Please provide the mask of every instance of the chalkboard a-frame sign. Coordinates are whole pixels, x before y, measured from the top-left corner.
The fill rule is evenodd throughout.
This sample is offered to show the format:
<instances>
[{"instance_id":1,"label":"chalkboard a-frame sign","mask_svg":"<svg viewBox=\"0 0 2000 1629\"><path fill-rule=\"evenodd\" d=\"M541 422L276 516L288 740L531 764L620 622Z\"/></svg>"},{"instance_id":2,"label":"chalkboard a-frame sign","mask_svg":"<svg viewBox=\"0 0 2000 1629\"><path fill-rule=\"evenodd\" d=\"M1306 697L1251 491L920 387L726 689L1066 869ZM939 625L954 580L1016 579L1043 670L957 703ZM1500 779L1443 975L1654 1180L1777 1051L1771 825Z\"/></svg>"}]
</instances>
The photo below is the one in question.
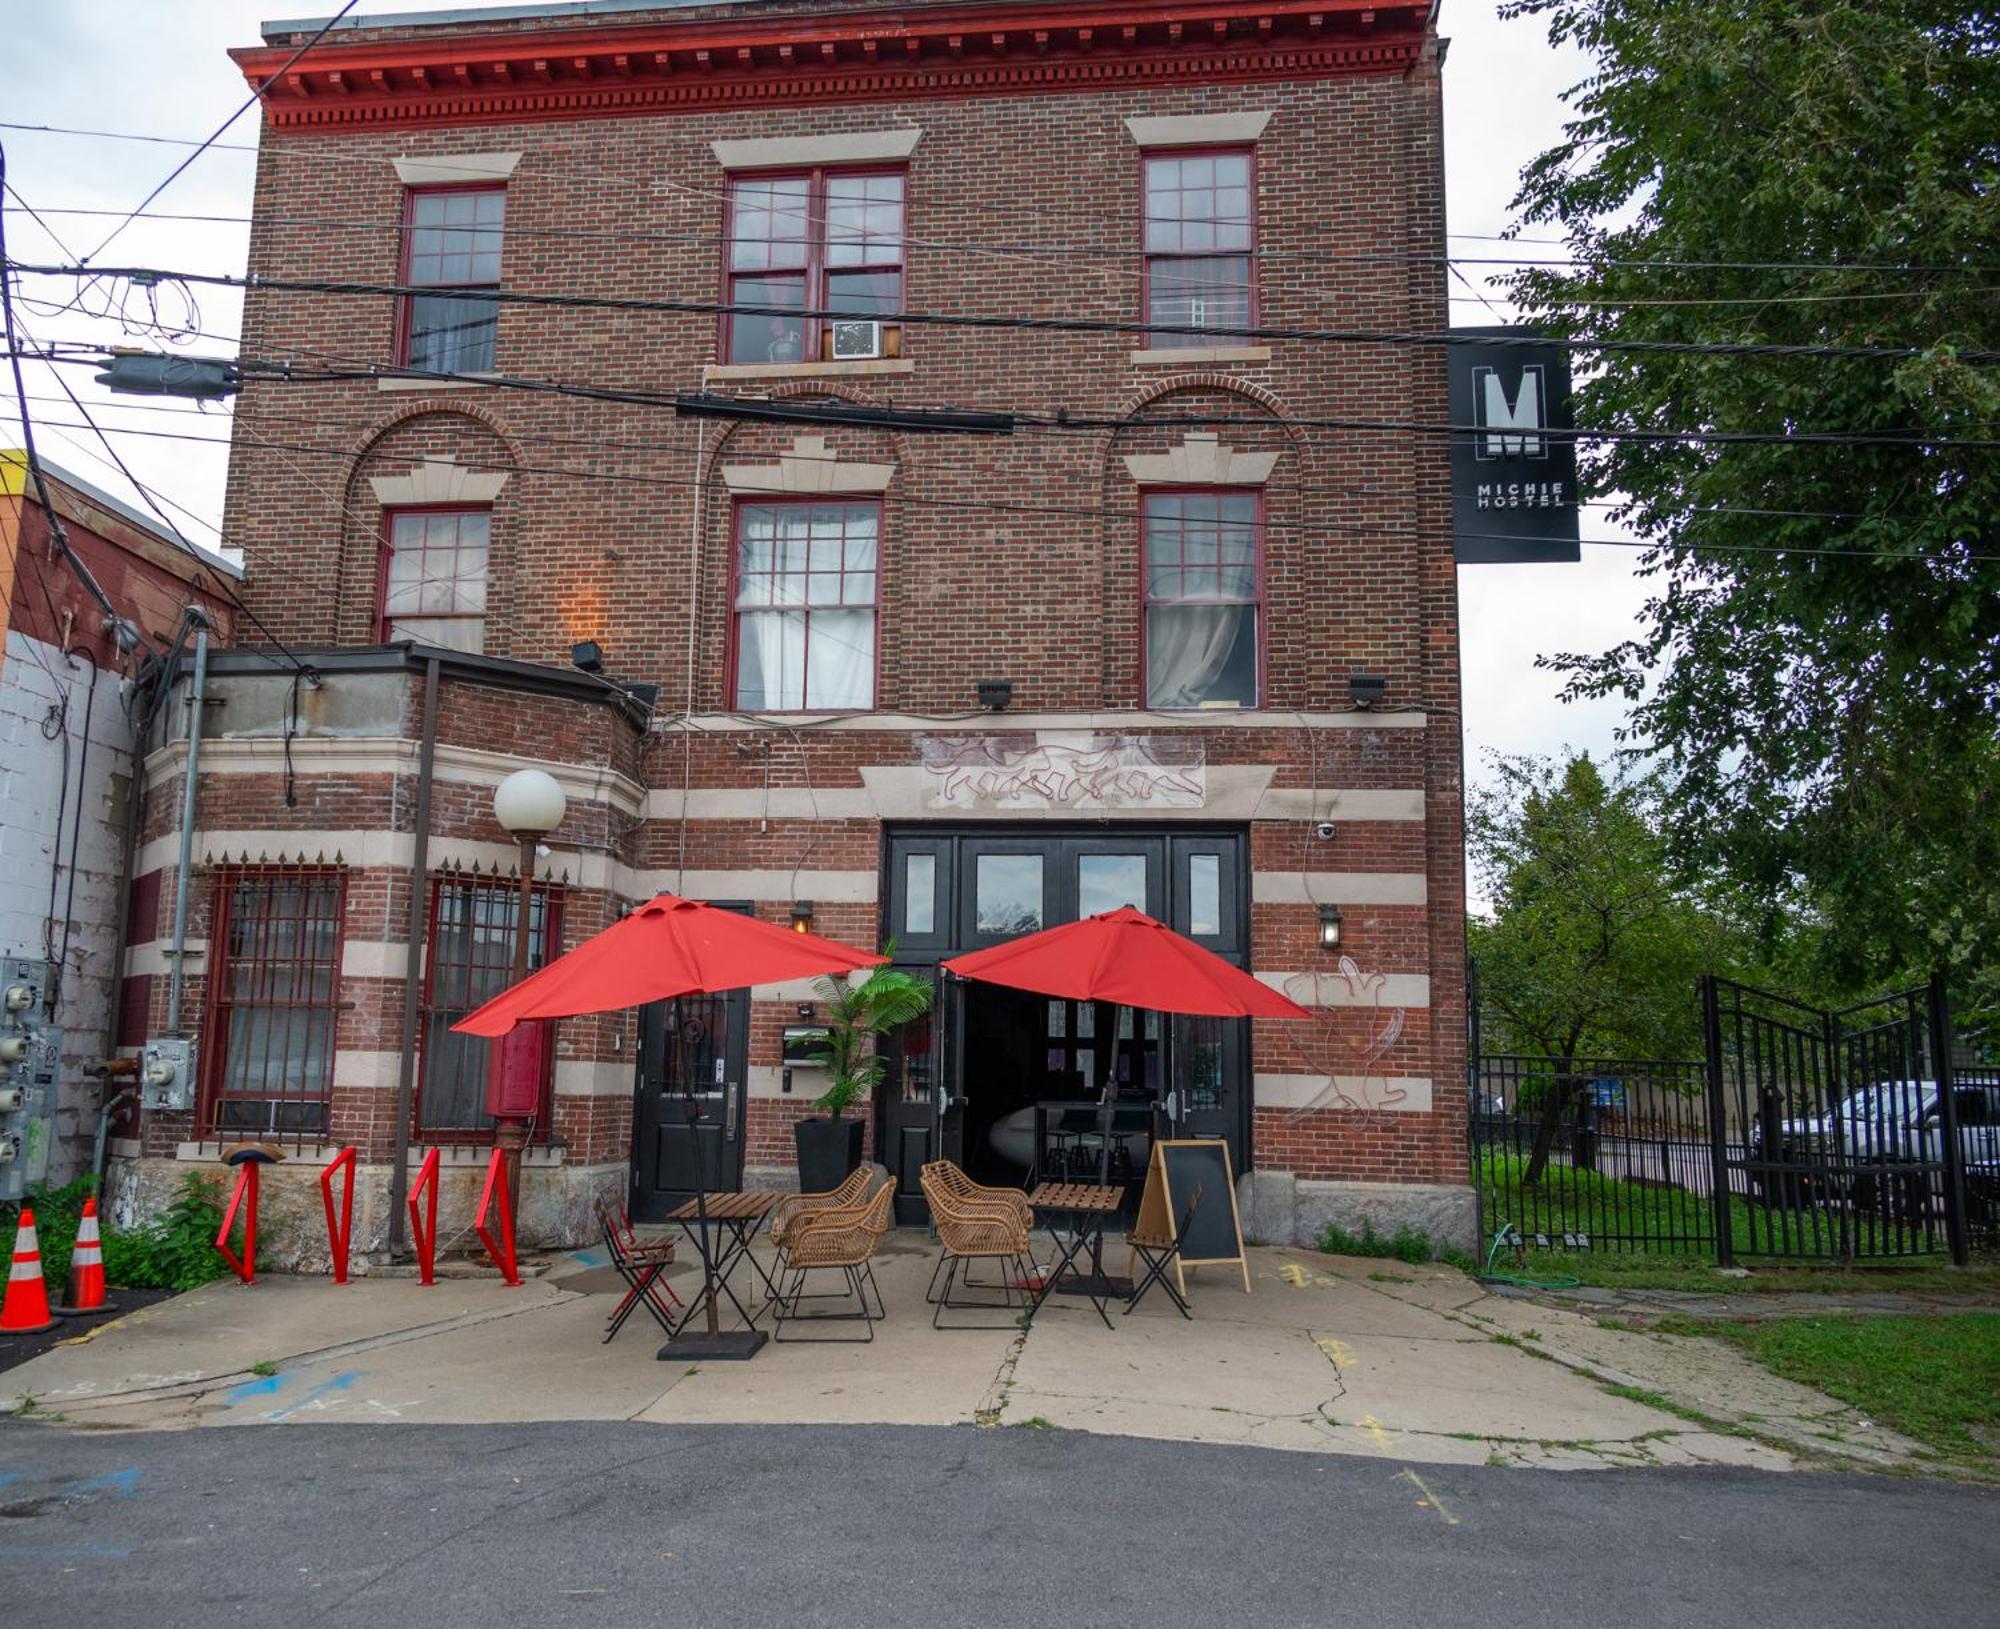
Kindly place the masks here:
<instances>
[{"instance_id":1,"label":"chalkboard a-frame sign","mask_svg":"<svg viewBox=\"0 0 2000 1629\"><path fill-rule=\"evenodd\" d=\"M1155 1141L1134 1233L1143 1238L1166 1240L1180 1224L1198 1187L1201 1195L1181 1239L1174 1266L1179 1287L1185 1295L1185 1268L1221 1264L1239 1265L1246 1294L1251 1288L1227 1143L1220 1139L1166 1139Z\"/></svg>"}]
</instances>

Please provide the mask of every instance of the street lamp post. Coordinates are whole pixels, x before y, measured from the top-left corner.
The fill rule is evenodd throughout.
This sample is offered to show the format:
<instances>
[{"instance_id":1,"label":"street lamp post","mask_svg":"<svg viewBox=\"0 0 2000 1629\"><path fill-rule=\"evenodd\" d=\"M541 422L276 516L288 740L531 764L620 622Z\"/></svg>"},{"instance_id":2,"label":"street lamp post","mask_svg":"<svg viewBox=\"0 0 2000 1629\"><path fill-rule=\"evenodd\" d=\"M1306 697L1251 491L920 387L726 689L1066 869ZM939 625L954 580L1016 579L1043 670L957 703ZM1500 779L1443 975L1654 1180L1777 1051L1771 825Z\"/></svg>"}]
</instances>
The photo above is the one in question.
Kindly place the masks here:
<instances>
[{"instance_id":1,"label":"street lamp post","mask_svg":"<svg viewBox=\"0 0 2000 1629\"><path fill-rule=\"evenodd\" d=\"M518 983L528 975L533 886L537 845L560 826L566 813L566 796L554 777L539 769L523 769L508 775L494 791L493 808L498 823L515 837L519 845L519 894L510 985ZM520 1161L529 1130L529 1118L517 1113L496 1114L493 1145L504 1152L510 1213L519 1227ZM497 1090L511 1037L502 1037L489 1044L489 1102L500 1103L501 1095Z\"/></svg>"}]
</instances>

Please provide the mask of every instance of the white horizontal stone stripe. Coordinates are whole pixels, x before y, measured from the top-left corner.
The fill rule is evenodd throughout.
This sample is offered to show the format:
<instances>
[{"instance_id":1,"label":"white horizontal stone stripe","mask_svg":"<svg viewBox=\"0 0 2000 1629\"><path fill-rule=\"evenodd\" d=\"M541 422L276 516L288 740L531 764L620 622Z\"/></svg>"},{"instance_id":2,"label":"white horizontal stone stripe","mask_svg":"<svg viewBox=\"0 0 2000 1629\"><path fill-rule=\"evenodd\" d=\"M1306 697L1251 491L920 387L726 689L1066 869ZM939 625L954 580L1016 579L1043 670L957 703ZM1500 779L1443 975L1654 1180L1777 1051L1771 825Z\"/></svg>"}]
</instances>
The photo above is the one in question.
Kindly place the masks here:
<instances>
[{"instance_id":1,"label":"white horizontal stone stripe","mask_svg":"<svg viewBox=\"0 0 2000 1629\"><path fill-rule=\"evenodd\" d=\"M172 972L171 939L165 938L131 945L127 948L124 965L125 976L164 976ZM188 971L197 971L203 966L209 943L207 939L191 937L185 941Z\"/></svg>"},{"instance_id":2,"label":"white horizontal stone stripe","mask_svg":"<svg viewBox=\"0 0 2000 1629\"><path fill-rule=\"evenodd\" d=\"M640 811L645 789L633 779L605 767L557 763L439 742L434 757L434 777L454 783L493 786L521 767L539 767L553 776L571 800L607 803L629 816ZM371 736L299 736L292 741L293 768L298 774L416 775L421 744L411 738ZM284 744L281 736L204 741L200 764L204 774L278 774L284 771ZM183 772L185 744L177 741L147 756L146 777L149 788L165 782L179 785Z\"/></svg>"},{"instance_id":3,"label":"white horizontal stone stripe","mask_svg":"<svg viewBox=\"0 0 2000 1629\"><path fill-rule=\"evenodd\" d=\"M398 1083L400 1052L381 1050L340 1049L335 1052L333 1067L333 1083L336 1088L394 1090Z\"/></svg>"},{"instance_id":4,"label":"white horizontal stone stripe","mask_svg":"<svg viewBox=\"0 0 2000 1629\"><path fill-rule=\"evenodd\" d=\"M396 157L391 160L400 182L406 186L505 182L512 176L523 155L521 151L491 151L485 152Z\"/></svg>"},{"instance_id":5,"label":"white horizontal stone stripe","mask_svg":"<svg viewBox=\"0 0 2000 1629\"><path fill-rule=\"evenodd\" d=\"M1283 904L1424 905L1427 900L1427 879L1423 873L1261 871L1252 873L1252 903Z\"/></svg>"},{"instance_id":6,"label":"white horizontal stone stripe","mask_svg":"<svg viewBox=\"0 0 2000 1629\"><path fill-rule=\"evenodd\" d=\"M710 147L719 165L728 170L883 161L910 157L923 135L923 126L904 126L878 130L834 133L820 135L725 139L711 140Z\"/></svg>"},{"instance_id":7,"label":"white horizontal stone stripe","mask_svg":"<svg viewBox=\"0 0 2000 1629\"><path fill-rule=\"evenodd\" d=\"M1271 109L1218 113L1128 117L1124 122L1133 141L1141 147L1220 145L1253 142L1260 137L1273 115Z\"/></svg>"},{"instance_id":8,"label":"white horizontal stone stripe","mask_svg":"<svg viewBox=\"0 0 2000 1629\"><path fill-rule=\"evenodd\" d=\"M880 813L870 792L853 788L812 791L786 788L767 791L757 788L696 789L686 794L676 788L649 791L643 812L647 819L675 820L684 817L693 820L810 819L874 819Z\"/></svg>"},{"instance_id":9,"label":"white horizontal stone stripe","mask_svg":"<svg viewBox=\"0 0 2000 1629\"><path fill-rule=\"evenodd\" d=\"M1378 1112L1429 1113L1433 1106L1432 1080L1422 1077L1289 1074L1259 1072L1254 1076L1253 1093L1257 1107L1300 1109L1308 1107L1335 1112Z\"/></svg>"},{"instance_id":10,"label":"white horizontal stone stripe","mask_svg":"<svg viewBox=\"0 0 2000 1629\"><path fill-rule=\"evenodd\" d=\"M1328 1008L1427 1008L1430 1004L1430 982L1427 975L1403 973L1363 973L1351 982L1332 967L1294 971L1258 971L1257 979L1305 1007Z\"/></svg>"},{"instance_id":11,"label":"white horizontal stone stripe","mask_svg":"<svg viewBox=\"0 0 2000 1629\"><path fill-rule=\"evenodd\" d=\"M408 964L407 946L403 942L349 939L343 942L341 971L344 977L393 979L401 980L405 977Z\"/></svg>"},{"instance_id":12,"label":"white horizontal stone stripe","mask_svg":"<svg viewBox=\"0 0 2000 1629\"><path fill-rule=\"evenodd\" d=\"M558 1096L629 1096L635 1089L634 1064L629 1060L557 1060L553 1073L553 1091Z\"/></svg>"},{"instance_id":13,"label":"white horizontal stone stripe","mask_svg":"<svg viewBox=\"0 0 2000 1629\"><path fill-rule=\"evenodd\" d=\"M784 725L808 725L817 733L859 733L984 734L1054 730L1123 733L1160 733L1178 730L1311 729L1422 730L1428 723L1426 712L1389 707L1379 711L1348 710L1311 712L1268 709L1222 709L1180 712L1121 710L1062 712L1007 711L999 714L971 710L968 684L968 712L963 716L945 717L887 712L867 712L829 717L823 714L694 714L684 726L700 734L753 733ZM663 716L655 719L653 729L672 734L683 726L680 718Z\"/></svg>"},{"instance_id":14,"label":"white horizontal stone stripe","mask_svg":"<svg viewBox=\"0 0 2000 1629\"><path fill-rule=\"evenodd\" d=\"M376 830L216 830L197 831L196 864L202 866L248 857L253 865L266 856L271 863L339 864L352 869L408 868L414 856L414 835ZM619 889L631 875L631 869L602 853L556 847L537 861L537 877L567 881L568 886L590 889ZM476 866L510 872L519 858L515 845L432 836L428 861L433 868ZM140 847L136 875L162 869L171 872L178 862L178 836L170 832Z\"/></svg>"}]
</instances>

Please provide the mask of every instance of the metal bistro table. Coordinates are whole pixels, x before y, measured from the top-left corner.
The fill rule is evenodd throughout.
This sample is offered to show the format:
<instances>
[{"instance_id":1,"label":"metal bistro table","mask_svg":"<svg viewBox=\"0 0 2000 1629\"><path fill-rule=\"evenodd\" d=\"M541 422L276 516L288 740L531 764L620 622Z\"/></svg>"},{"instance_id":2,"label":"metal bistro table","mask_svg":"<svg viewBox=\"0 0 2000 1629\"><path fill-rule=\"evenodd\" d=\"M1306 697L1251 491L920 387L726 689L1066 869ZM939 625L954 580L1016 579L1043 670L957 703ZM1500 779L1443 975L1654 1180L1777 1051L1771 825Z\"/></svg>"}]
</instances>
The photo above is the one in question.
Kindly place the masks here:
<instances>
[{"instance_id":1,"label":"metal bistro table","mask_svg":"<svg viewBox=\"0 0 2000 1629\"><path fill-rule=\"evenodd\" d=\"M777 1287L750 1248L767 1215L782 1195L771 1190L707 1194L702 1202L707 1226L721 1236L718 1248L705 1244L700 1235L703 1219L696 1201L690 1200L671 1212L667 1219L681 1227L697 1250L706 1254L713 1250L713 1278L749 1328L756 1328L756 1318L737 1297L728 1279L739 1262L747 1259L765 1287L768 1301L777 1299ZM698 1294L690 1299L672 1333L677 1335L704 1304L705 1296Z\"/></svg>"},{"instance_id":2,"label":"metal bistro table","mask_svg":"<svg viewBox=\"0 0 2000 1629\"><path fill-rule=\"evenodd\" d=\"M1031 1320L1067 1274L1073 1281L1072 1288L1088 1296L1108 1329L1114 1327L1105 1308L1108 1300L1120 1294L1117 1283L1105 1276L1102 1267L1102 1243L1105 1226L1122 1208L1123 1190L1119 1185L1102 1186L1080 1183L1042 1183L1029 1196L1029 1203L1061 1253L1060 1260L1045 1279L1028 1313ZM1077 1257L1088 1249L1091 1270L1087 1275L1077 1265Z\"/></svg>"}]
</instances>

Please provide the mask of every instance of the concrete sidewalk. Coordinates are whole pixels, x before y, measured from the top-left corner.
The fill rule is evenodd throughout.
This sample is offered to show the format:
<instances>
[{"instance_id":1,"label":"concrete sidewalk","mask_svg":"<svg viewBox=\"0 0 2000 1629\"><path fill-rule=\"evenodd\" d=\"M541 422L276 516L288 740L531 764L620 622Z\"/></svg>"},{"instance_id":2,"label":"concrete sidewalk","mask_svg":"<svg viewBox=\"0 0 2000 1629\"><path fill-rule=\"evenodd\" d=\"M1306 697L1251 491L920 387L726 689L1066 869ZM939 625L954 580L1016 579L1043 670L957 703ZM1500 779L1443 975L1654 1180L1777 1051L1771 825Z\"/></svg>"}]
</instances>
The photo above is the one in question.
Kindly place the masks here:
<instances>
[{"instance_id":1,"label":"concrete sidewalk","mask_svg":"<svg viewBox=\"0 0 2000 1629\"><path fill-rule=\"evenodd\" d=\"M596 1251L569 1256L518 1289L489 1277L448 1279L426 1289L411 1279L268 1279L251 1288L219 1283L95 1328L0 1375L0 1408L97 1428L401 1421L441 1424L536 1421L952 1424L1068 1428L1106 1434L1361 1455L1409 1463L1502 1463L1560 1467L1714 1464L1783 1468L1806 1462L1903 1463L1917 1448L1826 1397L1777 1379L1722 1343L1600 1328L1592 1317L1498 1297L1455 1270L1261 1248L1251 1251L1253 1294L1232 1269L1191 1273L1192 1323L1159 1293L1107 1330L1086 1300L1060 1295L1023 1331L1015 1313L996 1309L980 1328L934 1331L924 1299L936 1248L920 1231L891 1234L877 1272L890 1313L869 1344L772 1343L751 1363L663 1366L657 1327L640 1312L610 1346L600 1336L622 1285ZM667 1281L685 1296L699 1279L695 1263L680 1263Z\"/></svg>"}]
</instances>

